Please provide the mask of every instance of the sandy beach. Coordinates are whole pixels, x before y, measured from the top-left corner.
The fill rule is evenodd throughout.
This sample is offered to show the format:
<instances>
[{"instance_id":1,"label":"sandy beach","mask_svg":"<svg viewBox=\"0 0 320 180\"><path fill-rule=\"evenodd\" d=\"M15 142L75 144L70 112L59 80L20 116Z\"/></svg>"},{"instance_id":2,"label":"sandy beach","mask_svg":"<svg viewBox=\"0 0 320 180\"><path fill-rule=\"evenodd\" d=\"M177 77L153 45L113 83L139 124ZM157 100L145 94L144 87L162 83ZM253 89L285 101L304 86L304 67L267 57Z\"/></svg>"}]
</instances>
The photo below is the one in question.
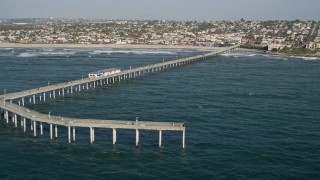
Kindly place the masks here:
<instances>
[{"instance_id":1,"label":"sandy beach","mask_svg":"<svg viewBox=\"0 0 320 180\"><path fill-rule=\"evenodd\" d=\"M129 44L125 45L109 44L30 44L10 43L0 43L0 48L111 48L138 49L193 49L208 50L212 50L219 49L219 47L213 47L193 46L182 46L156 45L141 45Z\"/></svg>"},{"instance_id":2,"label":"sandy beach","mask_svg":"<svg viewBox=\"0 0 320 180\"><path fill-rule=\"evenodd\" d=\"M1 43L0 41L0 48L71 48L69 49L76 48L94 48L101 49L105 48L124 49L185 49L206 50L213 50L211 51L217 50L222 48L220 47L216 47L194 46L185 46L179 45L175 46L165 45L140 45L130 44L123 45L111 44L32 44L10 43ZM265 54L275 56L280 56L284 57L286 56L291 57L289 56L308 57L315 57L320 58L320 54L314 54L298 55L290 54L278 53L267 51L254 49L238 48L233 52L244 53L248 53Z\"/></svg>"}]
</instances>

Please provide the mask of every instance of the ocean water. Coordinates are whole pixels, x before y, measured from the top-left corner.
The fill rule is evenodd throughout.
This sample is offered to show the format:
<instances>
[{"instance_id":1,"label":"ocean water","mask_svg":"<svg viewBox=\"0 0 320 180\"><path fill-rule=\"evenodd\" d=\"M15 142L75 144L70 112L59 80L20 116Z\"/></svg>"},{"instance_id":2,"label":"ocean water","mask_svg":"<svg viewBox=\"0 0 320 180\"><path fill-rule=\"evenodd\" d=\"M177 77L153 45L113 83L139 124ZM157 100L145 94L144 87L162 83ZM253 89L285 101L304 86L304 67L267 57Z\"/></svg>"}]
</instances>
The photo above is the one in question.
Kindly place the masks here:
<instances>
[{"instance_id":1,"label":"ocean water","mask_svg":"<svg viewBox=\"0 0 320 180\"><path fill-rule=\"evenodd\" d=\"M50 142L48 126L44 127L44 135L35 137L29 128L25 134L21 128L0 121L0 179L320 179L320 60L313 58L274 57L255 54L231 53L193 64L91 90L82 92L27 106L40 112L69 117L126 120L135 120L136 116L141 120L186 122L186 148L182 149L182 132L163 132L163 147L158 149L158 131L140 131L140 147L135 148L135 130L117 130L117 145L112 146L112 131L108 129L96 129L95 145L89 144L89 128L76 128L76 143L67 144L67 128L59 127L59 139ZM50 49L43 48L25 49L1 48L0 53L0 90L9 93L47 85L59 83L82 78L92 71L115 67L123 69L171 60L182 57L204 53L203 51L162 49L162 50L139 49L135 50L123 49Z\"/></svg>"}]
</instances>

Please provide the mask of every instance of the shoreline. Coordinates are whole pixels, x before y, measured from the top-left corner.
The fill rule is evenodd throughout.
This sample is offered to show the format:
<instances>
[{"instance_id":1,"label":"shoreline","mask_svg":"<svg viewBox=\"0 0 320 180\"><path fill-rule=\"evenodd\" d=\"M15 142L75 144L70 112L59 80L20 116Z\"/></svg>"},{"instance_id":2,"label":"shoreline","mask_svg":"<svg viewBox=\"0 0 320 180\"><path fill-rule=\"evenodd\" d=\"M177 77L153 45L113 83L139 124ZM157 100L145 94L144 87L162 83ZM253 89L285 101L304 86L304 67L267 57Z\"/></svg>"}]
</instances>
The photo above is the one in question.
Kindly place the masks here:
<instances>
[{"instance_id":1,"label":"shoreline","mask_svg":"<svg viewBox=\"0 0 320 180\"><path fill-rule=\"evenodd\" d=\"M91 48L100 49L104 48L125 49L184 49L205 50L215 50L223 48L224 47L214 47L198 46L178 45L172 46L174 45L158 45L128 44L124 45L110 44L28 44L12 43L0 42L0 48L71 48L69 49L78 48ZM280 53L262 50L254 49L241 48L237 48L234 52L253 53L262 54L281 57L303 57L316 58L320 58L320 54L290 54Z\"/></svg>"},{"instance_id":2,"label":"shoreline","mask_svg":"<svg viewBox=\"0 0 320 180\"><path fill-rule=\"evenodd\" d=\"M1 43L0 41L0 48L108 48L129 49L192 49L207 50L211 50L220 49L220 47L215 47L195 46L179 45L175 46L165 45L140 45L130 44L123 45L111 44L30 44L10 43Z\"/></svg>"},{"instance_id":3,"label":"shoreline","mask_svg":"<svg viewBox=\"0 0 320 180\"><path fill-rule=\"evenodd\" d=\"M269 51L253 49L239 48L238 48L233 52L240 52L240 53L242 52L261 54L273 56L282 57L295 57L312 58L320 58L320 54L294 54L278 53Z\"/></svg>"}]
</instances>

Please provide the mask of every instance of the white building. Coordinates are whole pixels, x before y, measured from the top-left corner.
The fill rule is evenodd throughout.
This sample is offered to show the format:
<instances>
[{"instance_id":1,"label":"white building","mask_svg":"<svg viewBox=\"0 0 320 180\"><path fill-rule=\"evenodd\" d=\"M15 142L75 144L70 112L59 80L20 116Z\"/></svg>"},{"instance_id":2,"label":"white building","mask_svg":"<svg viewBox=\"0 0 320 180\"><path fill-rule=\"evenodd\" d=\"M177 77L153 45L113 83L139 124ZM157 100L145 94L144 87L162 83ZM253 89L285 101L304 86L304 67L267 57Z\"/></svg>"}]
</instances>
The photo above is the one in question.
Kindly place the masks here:
<instances>
[{"instance_id":1,"label":"white building","mask_svg":"<svg viewBox=\"0 0 320 180\"><path fill-rule=\"evenodd\" d=\"M115 68L110 68L112 69L107 69L101 70L94 72L89 73L88 76L90 78L97 78L99 77L112 75L120 72L122 70Z\"/></svg>"}]
</instances>

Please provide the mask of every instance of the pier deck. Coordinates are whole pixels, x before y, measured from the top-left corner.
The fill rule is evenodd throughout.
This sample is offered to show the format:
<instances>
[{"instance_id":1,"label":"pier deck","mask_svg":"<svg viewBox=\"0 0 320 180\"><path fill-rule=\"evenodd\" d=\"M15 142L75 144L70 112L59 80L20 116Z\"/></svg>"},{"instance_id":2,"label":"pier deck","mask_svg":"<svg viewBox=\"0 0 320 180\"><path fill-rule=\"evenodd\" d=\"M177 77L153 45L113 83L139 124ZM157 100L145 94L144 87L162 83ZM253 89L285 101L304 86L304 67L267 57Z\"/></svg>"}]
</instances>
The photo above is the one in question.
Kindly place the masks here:
<instances>
[{"instance_id":1,"label":"pier deck","mask_svg":"<svg viewBox=\"0 0 320 180\"><path fill-rule=\"evenodd\" d=\"M234 46L223 49L213 52L208 53L203 55L199 55L191 57L184 58L176 60L159 63L140 67L130 69L122 71L119 73L113 75L100 77L98 78L86 78L67 82L48 86L45 86L33 89L8 94L4 95L1 95L0 98L4 98L6 100L16 99L36 94L40 94L46 92L62 89L70 87L75 87L82 84L91 83L95 81L122 76L125 75L131 74L136 72L140 72L152 69L155 69L163 67L174 66L179 63L186 63L190 61L194 62L197 61L201 60L214 56L231 51L238 47L238 45Z\"/></svg>"},{"instance_id":2,"label":"pier deck","mask_svg":"<svg viewBox=\"0 0 320 180\"><path fill-rule=\"evenodd\" d=\"M6 103L0 102L0 108L9 111L14 114L21 116L33 121L41 122L50 124L54 124L63 126L82 127L105 128L128 129L156 130L163 130L184 131L184 123L161 122L145 121L139 121L117 120L108 120L86 119L72 118L56 116L50 115L50 118L47 114L43 114L33 110L11 103Z\"/></svg>"}]
</instances>

